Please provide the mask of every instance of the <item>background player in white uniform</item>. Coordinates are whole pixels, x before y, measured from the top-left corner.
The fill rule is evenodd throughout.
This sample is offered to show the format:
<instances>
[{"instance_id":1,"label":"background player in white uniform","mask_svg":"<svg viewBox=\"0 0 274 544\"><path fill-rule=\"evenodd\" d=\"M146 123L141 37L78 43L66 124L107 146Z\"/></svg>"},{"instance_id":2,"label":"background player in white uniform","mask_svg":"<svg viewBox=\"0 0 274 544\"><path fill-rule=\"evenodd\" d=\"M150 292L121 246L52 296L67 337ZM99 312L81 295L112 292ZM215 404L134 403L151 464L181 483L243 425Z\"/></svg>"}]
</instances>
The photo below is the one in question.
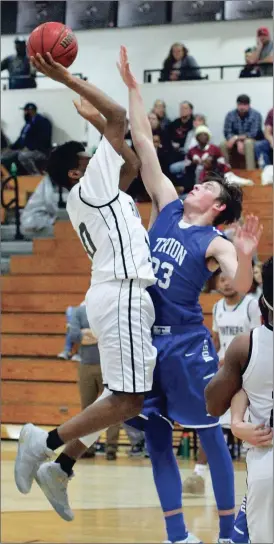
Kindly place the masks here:
<instances>
[{"instance_id":1,"label":"background player in white uniform","mask_svg":"<svg viewBox=\"0 0 274 544\"><path fill-rule=\"evenodd\" d=\"M210 414L222 415L232 401L232 429L235 435L250 444L250 448L247 454L247 481L248 485L247 496L247 520L250 539L251 543L273 543L273 259L272 257L263 265L263 302L265 309L264 324L256 328L248 335L241 335L233 340L226 353L224 365L208 385L206 389L207 406ZM250 423L242 422L247 405L249 405ZM233 396L239 391L240 393L232 400Z\"/></svg>"},{"instance_id":2,"label":"background player in white uniform","mask_svg":"<svg viewBox=\"0 0 274 544\"><path fill-rule=\"evenodd\" d=\"M261 324L261 314L257 300L251 294L242 295L236 291L228 277L219 270L216 276L216 290L224 296L213 306L213 315L212 336L215 347L219 357L220 365L223 366L225 353L232 340L239 334L248 333L253 329ZM205 489L205 481L204 477L207 469L207 458L205 453L200 445L198 453L197 462L194 469L194 473L185 480L184 485L184 493L204 493ZM226 428L230 428L231 422L230 409L220 419L221 425Z\"/></svg>"},{"instance_id":3,"label":"background player in white uniform","mask_svg":"<svg viewBox=\"0 0 274 544\"><path fill-rule=\"evenodd\" d=\"M72 223L88 255L93 262L91 287L86 296L87 314L91 329L98 341L104 383L106 387L99 401L88 407L80 414L48 433L30 424L22 428L15 468L16 485L23 494L29 491L40 464L60 446L72 440L89 435L81 441L89 446L94 440L94 436L104 429L139 414L142 408L145 392L151 390L156 351L151 342L151 330L154 320L154 307L145 288L155 282L151 264L149 245L146 232L132 198L119 191L120 170L124 160L120 156L124 143L126 112L97 88L73 76L47 53L47 62L39 54L32 60L38 70L74 90L94 105L106 119L104 135L80 182L73 186L68 197L67 208Z\"/></svg>"}]
</instances>

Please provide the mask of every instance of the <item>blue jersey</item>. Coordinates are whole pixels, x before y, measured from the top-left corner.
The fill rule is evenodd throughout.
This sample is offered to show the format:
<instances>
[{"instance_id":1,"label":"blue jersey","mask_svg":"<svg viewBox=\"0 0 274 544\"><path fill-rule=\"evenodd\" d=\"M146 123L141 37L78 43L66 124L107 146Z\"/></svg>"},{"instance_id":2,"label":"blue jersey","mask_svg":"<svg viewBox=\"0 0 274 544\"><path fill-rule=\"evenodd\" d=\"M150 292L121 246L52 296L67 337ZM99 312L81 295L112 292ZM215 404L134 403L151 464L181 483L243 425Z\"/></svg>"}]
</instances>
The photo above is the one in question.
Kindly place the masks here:
<instances>
[{"instance_id":1,"label":"blue jersey","mask_svg":"<svg viewBox=\"0 0 274 544\"><path fill-rule=\"evenodd\" d=\"M158 283L148 288L154 304L156 317L155 326L177 326L203 323L202 309L199 303L199 297L204 284L212 274L207 267L205 255L210 242L217 236L223 236L219 230L212 226L203 226L187 225L182 221L183 211L183 202L178 199L167 205L159 214L149 233L151 253L154 272Z\"/></svg>"}]
</instances>

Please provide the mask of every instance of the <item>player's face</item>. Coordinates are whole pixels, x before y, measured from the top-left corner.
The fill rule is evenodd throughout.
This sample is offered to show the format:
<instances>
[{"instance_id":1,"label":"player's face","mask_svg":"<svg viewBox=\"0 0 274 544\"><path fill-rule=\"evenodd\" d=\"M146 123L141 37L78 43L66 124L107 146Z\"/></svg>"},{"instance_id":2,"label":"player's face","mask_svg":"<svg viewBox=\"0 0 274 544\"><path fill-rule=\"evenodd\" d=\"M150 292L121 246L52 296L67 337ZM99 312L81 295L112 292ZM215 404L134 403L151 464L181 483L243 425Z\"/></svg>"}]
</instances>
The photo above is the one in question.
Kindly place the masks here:
<instances>
[{"instance_id":1,"label":"player's face","mask_svg":"<svg viewBox=\"0 0 274 544\"><path fill-rule=\"evenodd\" d=\"M194 186L193 190L190 192L185 200L185 204L198 211L202 214L205 213L211 209L219 213L225 209L225 205L219 203L218 198L220 197L221 189L220 184L214 181L209 181L202 184L198 184Z\"/></svg>"},{"instance_id":2,"label":"player's face","mask_svg":"<svg viewBox=\"0 0 274 544\"><path fill-rule=\"evenodd\" d=\"M225 297L229 298L234 296L238 294L232 286L231 281L228 277L221 273L221 274L218 275L216 285L217 290Z\"/></svg>"}]
</instances>

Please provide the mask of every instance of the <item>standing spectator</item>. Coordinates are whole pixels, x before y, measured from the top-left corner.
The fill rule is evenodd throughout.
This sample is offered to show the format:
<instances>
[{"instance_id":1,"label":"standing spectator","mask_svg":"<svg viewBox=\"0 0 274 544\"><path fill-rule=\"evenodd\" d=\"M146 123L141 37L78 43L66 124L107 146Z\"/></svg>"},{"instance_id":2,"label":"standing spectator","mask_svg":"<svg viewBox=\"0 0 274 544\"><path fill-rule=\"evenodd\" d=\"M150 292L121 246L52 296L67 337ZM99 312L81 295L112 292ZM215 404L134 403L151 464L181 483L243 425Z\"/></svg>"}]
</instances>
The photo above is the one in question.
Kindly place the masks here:
<instances>
[{"instance_id":1,"label":"standing spectator","mask_svg":"<svg viewBox=\"0 0 274 544\"><path fill-rule=\"evenodd\" d=\"M186 160L186 165L193 169L193 173L195 173L195 183L202 183L208 174L213 171L222 175L226 173L230 170L230 167L226 164L225 159L219 147L210 143L211 133L207 126L198 126L195 132L195 134L197 141L197 145L189 150Z\"/></svg>"},{"instance_id":2,"label":"standing spectator","mask_svg":"<svg viewBox=\"0 0 274 544\"><path fill-rule=\"evenodd\" d=\"M164 101L159 99L157 99L154 103L152 110L152 113L156 114L157 117L159 121L161 130L165 130L170 123L170 121L166 113L166 105Z\"/></svg>"},{"instance_id":3,"label":"standing spectator","mask_svg":"<svg viewBox=\"0 0 274 544\"><path fill-rule=\"evenodd\" d=\"M100 357L97 342L93 335L88 323L85 305L80 305L73 311L69 325L69 333L72 343L77 344L81 344L80 351L81 361L79 364L79 385L82 410L94 403L103 390L103 384L100 363ZM106 458L109 460L116 460L117 445L119 434L120 425L116 425L110 427L107 431ZM89 450L89 456L95 456L95 450L91 447Z\"/></svg>"},{"instance_id":4,"label":"standing spectator","mask_svg":"<svg viewBox=\"0 0 274 544\"><path fill-rule=\"evenodd\" d=\"M160 81L167 81L190 80L201 79L201 75L199 67L194 57L190 56L187 48L182 44L177 42L172 45L168 56L165 60L163 64Z\"/></svg>"},{"instance_id":5,"label":"standing spectator","mask_svg":"<svg viewBox=\"0 0 274 544\"><path fill-rule=\"evenodd\" d=\"M262 77L263 76L273 76L273 40L271 40L270 32L267 27L260 27L257 31L257 46L252 54L252 60L253 64L259 64Z\"/></svg>"},{"instance_id":6,"label":"standing spectator","mask_svg":"<svg viewBox=\"0 0 274 544\"><path fill-rule=\"evenodd\" d=\"M245 50L245 66L241 71L239 77L239 78L243 78L260 77L261 73L260 69L258 65L254 64L253 59L253 53L255 50L255 48L249 48Z\"/></svg>"},{"instance_id":7,"label":"standing spectator","mask_svg":"<svg viewBox=\"0 0 274 544\"><path fill-rule=\"evenodd\" d=\"M254 142L263 138L262 127L262 117L259 112L250 107L250 97L244 94L237 97L237 108L229 112L226 116L224 126L224 134L226 141L221 144L221 148L227 162L232 164L234 158L239 158L239 156L245 156L246 168L250 170L255 169ZM229 156L231 153L231 161Z\"/></svg>"},{"instance_id":8,"label":"standing spectator","mask_svg":"<svg viewBox=\"0 0 274 544\"><path fill-rule=\"evenodd\" d=\"M265 122L264 133L264 139L255 143L255 153L257 164L261 162L259 159L262 156L262 163L260 166L267 166L273 163L273 115L274 111L273 108L268 112Z\"/></svg>"},{"instance_id":9,"label":"standing spectator","mask_svg":"<svg viewBox=\"0 0 274 544\"><path fill-rule=\"evenodd\" d=\"M49 120L37 112L37 106L33 103L28 103L23 107L25 124L18 138L2 156L1 163L9 169L13 161L18 163L19 168L19 172L30 174L39 174L41 170L36 163L46 160L51 149L52 125Z\"/></svg>"},{"instance_id":10,"label":"standing spectator","mask_svg":"<svg viewBox=\"0 0 274 544\"><path fill-rule=\"evenodd\" d=\"M26 53L26 43L24 39L20 38L16 38L15 43L16 55L12 55L7 57L1 61L1 71L7 70L9 74L9 89L17 89L36 88L35 70L30 63Z\"/></svg>"}]
</instances>

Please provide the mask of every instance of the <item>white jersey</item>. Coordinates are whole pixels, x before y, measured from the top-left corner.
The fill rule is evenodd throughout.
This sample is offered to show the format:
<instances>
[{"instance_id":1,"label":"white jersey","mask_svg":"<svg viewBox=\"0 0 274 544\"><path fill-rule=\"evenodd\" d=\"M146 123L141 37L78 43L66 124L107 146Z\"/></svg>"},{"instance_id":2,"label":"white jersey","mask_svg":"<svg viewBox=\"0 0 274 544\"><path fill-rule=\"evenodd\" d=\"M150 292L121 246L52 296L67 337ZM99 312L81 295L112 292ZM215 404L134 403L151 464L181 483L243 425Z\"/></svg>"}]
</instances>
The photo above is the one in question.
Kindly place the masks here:
<instances>
[{"instance_id":1,"label":"white jersey","mask_svg":"<svg viewBox=\"0 0 274 544\"><path fill-rule=\"evenodd\" d=\"M245 390L249 400L249 405L250 419L252 423L257 425L262 423L268 426L273 426L273 331L264 325L253 330L251 334L251 343L249 353L248 365L243 375L243 389Z\"/></svg>"},{"instance_id":2,"label":"white jersey","mask_svg":"<svg viewBox=\"0 0 274 544\"><path fill-rule=\"evenodd\" d=\"M86 172L78 184L73 187L69 194L67 202L67 209L71 222L79 237L83 246L92 262L92 285L113 280L136 279L143 280L145 285L150 285L156 282L153 272L151 262L148 235L141 222L140 215L132 198L119 190L120 170L124 160L114 149L105 137L103 137L96 152L89 162Z\"/></svg>"},{"instance_id":3,"label":"white jersey","mask_svg":"<svg viewBox=\"0 0 274 544\"><path fill-rule=\"evenodd\" d=\"M218 355L220 360L224 358L225 352L232 341L238 334L248 333L253 329L261 325L261 314L257 300L251 295L245 295L237 305L227 305L224 298L220 299L213 307L213 331L219 333L220 349Z\"/></svg>"}]
</instances>

